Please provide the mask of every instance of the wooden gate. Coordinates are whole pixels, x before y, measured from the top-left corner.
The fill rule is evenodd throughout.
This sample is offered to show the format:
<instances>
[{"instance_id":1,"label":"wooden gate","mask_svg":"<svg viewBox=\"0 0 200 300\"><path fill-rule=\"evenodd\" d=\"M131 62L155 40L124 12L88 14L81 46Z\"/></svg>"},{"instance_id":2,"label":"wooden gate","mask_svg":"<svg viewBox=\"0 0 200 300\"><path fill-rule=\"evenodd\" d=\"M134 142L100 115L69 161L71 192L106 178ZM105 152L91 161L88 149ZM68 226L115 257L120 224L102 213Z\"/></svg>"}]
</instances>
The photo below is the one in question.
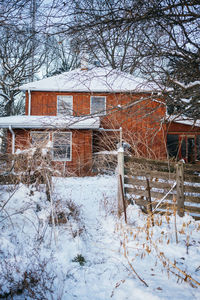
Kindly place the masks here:
<instances>
[{"instance_id":1,"label":"wooden gate","mask_svg":"<svg viewBox=\"0 0 200 300\"><path fill-rule=\"evenodd\" d=\"M180 216L183 216L186 211L197 220L200 220L200 165L193 165L185 164L182 162L175 163L175 162L153 160L141 158L136 158L129 156L124 156L124 169L118 173L123 173L124 192L127 199L128 199L133 203L139 204L144 211L151 207L152 211L161 213L172 212L175 208Z\"/></svg>"}]
</instances>

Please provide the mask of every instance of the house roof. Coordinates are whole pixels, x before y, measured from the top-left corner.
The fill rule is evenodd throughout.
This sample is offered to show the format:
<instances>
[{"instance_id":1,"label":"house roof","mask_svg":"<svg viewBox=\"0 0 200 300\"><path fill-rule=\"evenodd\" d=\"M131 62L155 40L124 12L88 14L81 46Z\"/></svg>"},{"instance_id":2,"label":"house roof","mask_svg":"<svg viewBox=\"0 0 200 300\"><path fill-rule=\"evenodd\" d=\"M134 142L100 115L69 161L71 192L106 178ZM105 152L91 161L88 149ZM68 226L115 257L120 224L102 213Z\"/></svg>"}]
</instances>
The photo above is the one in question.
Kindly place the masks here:
<instances>
[{"instance_id":1,"label":"house roof","mask_svg":"<svg viewBox=\"0 0 200 300\"><path fill-rule=\"evenodd\" d=\"M47 78L37 81L28 83L21 86L20 90L45 91L52 91L75 92L145 92L160 91L159 86L154 83L132 75L122 72L118 70L107 67L93 67L86 70L78 69Z\"/></svg>"},{"instance_id":2,"label":"house roof","mask_svg":"<svg viewBox=\"0 0 200 300\"><path fill-rule=\"evenodd\" d=\"M9 126L12 126L12 128L22 128L33 129L31 128L40 129L54 129L52 128L61 129L98 129L100 126L100 122L99 117L92 118L84 117L59 116L10 116L8 117L0 117L0 128L9 128Z\"/></svg>"},{"instance_id":3,"label":"house roof","mask_svg":"<svg viewBox=\"0 0 200 300\"><path fill-rule=\"evenodd\" d=\"M172 122L186 125L200 127L200 119L196 120L193 119L189 117L182 115L176 116L178 115L173 115L169 116L166 116L166 121L168 122Z\"/></svg>"}]
</instances>

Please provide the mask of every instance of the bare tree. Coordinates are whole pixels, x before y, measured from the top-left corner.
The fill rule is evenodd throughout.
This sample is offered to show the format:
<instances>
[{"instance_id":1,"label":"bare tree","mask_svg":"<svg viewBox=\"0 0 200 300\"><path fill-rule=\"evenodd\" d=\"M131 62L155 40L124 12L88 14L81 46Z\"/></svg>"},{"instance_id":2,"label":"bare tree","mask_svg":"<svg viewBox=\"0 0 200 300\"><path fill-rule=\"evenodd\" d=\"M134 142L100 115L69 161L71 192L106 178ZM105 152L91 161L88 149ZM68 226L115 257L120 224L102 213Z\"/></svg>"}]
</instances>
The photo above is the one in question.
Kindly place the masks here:
<instances>
[{"instance_id":1,"label":"bare tree","mask_svg":"<svg viewBox=\"0 0 200 300\"><path fill-rule=\"evenodd\" d=\"M46 37L45 46L44 44L45 54L45 59L43 68L44 70L44 76L48 76L47 77L65 72L78 67L80 64L80 51L79 47L74 44L74 42L62 35L54 35L48 34Z\"/></svg>"},{"instance_id":2,"label":"bare tree","mask_svg":"<svg viewBox=\"0 0 200 300\"><path fill-rule=\"evenodd\" d=\"M18 89L21 84L29 80L33 72L31 59L32 55L32 42L29 35L29 32L24 29L16 35L15 34L10 27L5 26L0 29L1 34L0 49L0 93L2 104L4 108L4 112L1 112L5 115L10 115L15 114L14 106L16 98L20 92ZM42 62L43 55L39 53L35 60L37 63L34 68L35 73L40 69Z\"/></svg>"},{"instance_id":3,"label":"bare tree","mask_svg":"<svg viewBox=\"0 0 200 300\"><path fill-rule=\"evenodd\" d=\"M14 24L19 23L21 19L22 22L22 13L25 6L31 0L15 0L11 1L7 0L0 0L0 27L2 26L9 25L13 27L13 32L15 29L15 28Z\"/></svg>"},{"instance_id":4,"label":"bare tree","mask_svg":"<svg viewBox=\"0 0 200 300\"><path fill-rule=\"evenodd\" d=\"M154 0L150 1L130 0L125 1L119 0L108 1L94 0L87 0L85 1L73 1L72 6L74 10L74 19L70 18L70 23L65 27L66 31L72 35L78 36L82 44L86 44L94 56L102 61L109 64L113 67L118 67L122 70L132 72L137 70L141 75L155 80L164 90L168 94L167 101L171 108L174 106L175 110L195 118L199 118L200 110L198 100L200 83L199 79L200 61L200 6L199 1L174 0L160 1ZM122 53L120 59L118 53ZM62 28L64 31L64 24L62 24Z\"/></svg>"}]
</instances>

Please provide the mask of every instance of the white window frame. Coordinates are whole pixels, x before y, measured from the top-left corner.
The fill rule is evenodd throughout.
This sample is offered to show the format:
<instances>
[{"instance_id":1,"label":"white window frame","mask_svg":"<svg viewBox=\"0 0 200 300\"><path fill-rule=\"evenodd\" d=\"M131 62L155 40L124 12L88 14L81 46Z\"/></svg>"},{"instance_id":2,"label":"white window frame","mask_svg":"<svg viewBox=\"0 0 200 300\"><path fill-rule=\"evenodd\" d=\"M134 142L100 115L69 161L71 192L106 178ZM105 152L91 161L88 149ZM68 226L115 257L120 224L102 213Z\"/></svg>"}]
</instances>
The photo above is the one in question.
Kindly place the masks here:
<instances>
[{"instance_id":1,"label":"white window frame","mask_svg":"<svg viewBox=\"0 0 200 300\"><path fill-rule=\"evenodd\" d=\"M72 132L60 131L56 132L53 132L52 135L52 157L53 161L72 161ZM70 148L70 158L59 158L61 159L54 157L54 135L57 134L61 134L59 133L64 134L62 133L66 134L69 134Z\"/></svg>"},{"instance_id":2,"label":"white window frame","mask_svg":"<svg viewBox=\"0 0 200 300\"><path fill-rule=\"evenodd\" d=\"M57 115L61 115L61 116L65 115L69 115L72 116L73 114L73 96L71 95L57 95ZM60 113L59 109L59 105L60 107L59 102L61 101L62 103L66 101L66 102L70 101L71 108L70 109L68 112L69 113L64 113L64 110L63 112L61 111ZM65 97L66 99L66 100L64 99Z\"/></svg>"},{"instance_id":3,"label":"white window frame","mask_svg":"<svg viewBox=\"0 0 200 300\"><path fill-rule=\"evenodd\" d=\"M93 115L102 116L106 115L106 96L91 96L90 99L90 113ZM105 101L104 108L101 112L92 112L92 104L93 98L104 98Z\"/></svg>"},{"instance_id":4,"label":"white window frame","mask_svg":"<svg viewBox=\"0 0 200 300\"><path fill-rule=\"evenodd\" d=\"M41 131L31 131L30 134L30 141L32 145L37 147L37 145L34 145L32 142L32 134L39 134L37 133L41 134L45 134L48 135L48 139L47 144L50 140L50 133L49 132Z\"/></svg>"}]
</instances>

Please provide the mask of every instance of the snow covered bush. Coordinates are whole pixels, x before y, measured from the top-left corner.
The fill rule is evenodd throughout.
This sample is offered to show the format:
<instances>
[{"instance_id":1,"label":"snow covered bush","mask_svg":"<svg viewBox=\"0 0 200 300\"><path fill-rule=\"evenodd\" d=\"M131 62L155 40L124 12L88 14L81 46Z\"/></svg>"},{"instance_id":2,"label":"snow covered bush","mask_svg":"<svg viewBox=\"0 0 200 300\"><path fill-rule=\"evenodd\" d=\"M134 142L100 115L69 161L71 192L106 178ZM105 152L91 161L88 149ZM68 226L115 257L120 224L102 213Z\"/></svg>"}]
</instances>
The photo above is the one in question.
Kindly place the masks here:
<instances>
[{"instance_id":1,"label":"snow covered bush","mask_svg":"<svg viewBox=\"0 0 200 300\"><path fill-rule=\"evenodd\" d=\"M57 225L66 224L66 225L74 239L76 236L80 236L85 230L85 226L81 216L81 206L77 204L73 201L70 199L63 201L61 199L59 200L54 201L54 207L53 216L52 218L52 213L49 217L49 223L50 225L54 224Z\"/></svg>"},{"instance_id":2,"label":"snow covered bush","mask_svg":"<svg viewBox=\"0 0 200 300\"><path fill-rule=\"evenodd\" d=\"M55 279L55 275L52 271L48 266L52 258L50 259L41 258L38 252L34 249L32 253L25 253L23 257L18 255L13 256L12 254L7 252L6 254L1 251L0 270L0 298L8 298L8 297L12 299L16 296L23 295L23 299L26 299L26 297L30 297L30 299L48 299L52 293L53 284Z\"/></svg>"},{"instance_id":3,"label":"snow covered bush","mask_svg":"<svg viewBox=\"0 0 200 300\"><path fill-rule=\"evenodd\" d=\"M44 241L45 234L47 233L47 218L48 204L46 201L45 193L41 191L37 191L35 186L31 185L27 186L23 184L0 186L1 191L0 210L1 241L0 248L0 298L15 298L15 296L23 294L23 299L29 297L32 299L47 299L52 292L52 287L55 277L54 273L50 267L53 258L49 255L46 256L41 253L41 246Z\"/></svg>"},{"instance_id":4,"label":"snow covered bush","mask_svg":"<svg viewBox=\"0 0 200 300\"><path fill-rule=\"evenodd\" d=\"M51 147L52 147L51 142L44 141L44 142L37 143L29 148L24 150L17 149L14 158L14 173L16 177L18 177L19 181L24 183L28 185L34 184L37 189L39 188L41 183L45 185L46 189L46 195L48 200L51 201L52 178L53 174L61 175L58 171L54 170L51 163L52 162Z\"/></svg>"}]
</instances>

